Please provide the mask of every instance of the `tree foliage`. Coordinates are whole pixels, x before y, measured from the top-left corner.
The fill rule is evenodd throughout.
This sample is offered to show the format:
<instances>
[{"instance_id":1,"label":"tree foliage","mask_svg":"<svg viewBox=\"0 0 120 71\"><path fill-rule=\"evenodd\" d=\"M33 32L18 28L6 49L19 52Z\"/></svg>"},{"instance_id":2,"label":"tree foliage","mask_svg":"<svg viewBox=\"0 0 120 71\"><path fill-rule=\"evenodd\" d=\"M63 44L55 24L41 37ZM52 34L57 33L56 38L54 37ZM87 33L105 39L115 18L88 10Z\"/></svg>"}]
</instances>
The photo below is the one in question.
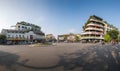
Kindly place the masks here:
<instances>
[{"instance_id":1,"label":"tree foliage","mask_svg":"<svg viewBox=\"0 0 120 71\"><path fill-rule=\"evenodd\" d=\"M79 41L79 37L75 35L75 41Z\"/></svg>"},{"instance_id":2,"label":"tree foliage","mask_svg":"<svg viewBox=\"0 0 120 71\"><path fill-rule=\"evenodd\" d=\"M6 39L6 36L2 34L0 34L0 44L3 43L5 43Z\"/></svg>"},{"instance_id":3,"label":"tree foliage","mask_svg":"<svg viewBox=\"0 0 120 71\"><path fill-rule=\"evenodd\" d=\"M118 37L117 41L120 42L120 35L118 35Z\"/></svg>"},{"instance_id":4,"label":"tree foliage","mask_svg":"<svg viewBox=\"0 0 120 71\"><path fill-rule=\"evenodd\" d=\"M105 36L104 34L104 39L106 42L110 42L110 36L111 35L107 34Z\"/></svg>"},{"instance_id":5,"label":"tree foliage","mask_svg":"<svg viewBox=\"0 0 120 71\"><path fill-rule=\"evenodd\" d=\"M115 30L110 30L108 33L112 41L113 40L117 40L118 39L119 31Z\"/></svg>"}]
</instances>

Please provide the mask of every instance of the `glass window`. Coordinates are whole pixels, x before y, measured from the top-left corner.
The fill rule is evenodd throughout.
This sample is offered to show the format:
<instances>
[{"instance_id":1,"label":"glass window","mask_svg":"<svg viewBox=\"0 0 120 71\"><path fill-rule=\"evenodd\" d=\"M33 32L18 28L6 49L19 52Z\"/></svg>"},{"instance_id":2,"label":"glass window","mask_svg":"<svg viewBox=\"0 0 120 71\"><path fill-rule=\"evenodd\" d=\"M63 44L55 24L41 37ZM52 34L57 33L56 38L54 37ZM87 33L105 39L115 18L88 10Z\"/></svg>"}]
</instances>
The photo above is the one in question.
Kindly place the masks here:
<instances>
[{"instance_id":1,"label":"glass window","mask_svg":"<svg viewBox=\"0 0 120 71\"><path fill-rule=\"evenodd\" d=\"M21 35L18 36L21 38Z\"/></svg>"},{"instance_id":2,"label":"glass window","mask_svg":"<svg viewBox=\"0 0 120 71\"><path fill-rule=\"evenodd\" d=\"M20 28L20 26L17 27Z\"/></svg>"},{"instance_id":3,"label":"glass window","mask_svg":"<svg viewBox=\"0 0 120 71\"><path fill-rule=\"evenodd\" d=\"M27 29L27 27L24 28Z\"/></svg>"},{"instance_id":4,"label":"glass window","mask_svg":"<svg viewBox=\"0 0 120 71\"><path fill-rule=\"evenodd\" d=\"M24 26L21 27L24 28Z\"/></svg>"}]
</instances>

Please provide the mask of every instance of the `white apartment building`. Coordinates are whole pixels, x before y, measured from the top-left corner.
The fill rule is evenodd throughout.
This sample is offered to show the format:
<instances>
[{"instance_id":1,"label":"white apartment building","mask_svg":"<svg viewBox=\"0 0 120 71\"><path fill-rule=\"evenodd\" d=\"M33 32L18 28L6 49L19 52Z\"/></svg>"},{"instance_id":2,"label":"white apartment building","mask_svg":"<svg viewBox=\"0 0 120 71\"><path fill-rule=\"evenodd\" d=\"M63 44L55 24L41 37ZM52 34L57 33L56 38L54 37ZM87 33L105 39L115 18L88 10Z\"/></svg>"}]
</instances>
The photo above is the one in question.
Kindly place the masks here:
<instances>
[{"instance_id":1,"label":"white apartment building","mask_svg":"<svg viewBox=\"0 0 120 71\"><path fill-rule=\"evenodd\" d=\"M7 43L8 42L15 44L19 44L31 42L41 42L45 40L45 34L41 31L41 27L33 24L27 23L23 21L22 22L18 22L15 26L15 29L3 29L1 33L5 35L6 35L7 39Z\"/></svg>"},{"instance_id":2,"label":"white apartment building","mask_svg":"<svg viewBox=\"0 0 120 71\"><path fill-rule=\"evenodd\" d=\"M109 30L118 29L112 25L108 24L107 22L103 21L103 19L94 15L92 16L90 16L90 17L86 23L83 27L83 31L81 35L82 36L82 40L86 42L100 42L104 40L104 36Z\"/></svg>"}]
</instances>

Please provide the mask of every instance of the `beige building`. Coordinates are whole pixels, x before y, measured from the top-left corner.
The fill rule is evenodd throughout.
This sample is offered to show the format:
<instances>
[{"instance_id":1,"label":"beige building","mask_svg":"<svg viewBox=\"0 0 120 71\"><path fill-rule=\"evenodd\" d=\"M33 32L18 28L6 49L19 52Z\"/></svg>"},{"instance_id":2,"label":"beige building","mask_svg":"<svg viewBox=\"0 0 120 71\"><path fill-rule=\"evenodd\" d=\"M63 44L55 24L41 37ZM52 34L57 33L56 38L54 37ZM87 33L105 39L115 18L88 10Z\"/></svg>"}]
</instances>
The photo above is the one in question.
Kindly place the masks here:
<instances>
[{"instance_id":1,"label":"beige building","mask_svg":"<svg viewBox=\"0 0 120 71\"><path fill-rule=\"evenodd\" d=\"M76 34L70 33L68 34L58 35L58 41L61 42L79 42L81 39L81 35L80 34Z\"/></svg>"},{"instance_id":2,"label":"beige building","mask_svg":"<svg viewBox=\"0 0 120 71\"><path fill-rule=\"evenodd\" d=\"M46 34L45 37L46 41L53 42L57 41L56 40L55 36L52 34Z\"/></svg>"}]
</instances>

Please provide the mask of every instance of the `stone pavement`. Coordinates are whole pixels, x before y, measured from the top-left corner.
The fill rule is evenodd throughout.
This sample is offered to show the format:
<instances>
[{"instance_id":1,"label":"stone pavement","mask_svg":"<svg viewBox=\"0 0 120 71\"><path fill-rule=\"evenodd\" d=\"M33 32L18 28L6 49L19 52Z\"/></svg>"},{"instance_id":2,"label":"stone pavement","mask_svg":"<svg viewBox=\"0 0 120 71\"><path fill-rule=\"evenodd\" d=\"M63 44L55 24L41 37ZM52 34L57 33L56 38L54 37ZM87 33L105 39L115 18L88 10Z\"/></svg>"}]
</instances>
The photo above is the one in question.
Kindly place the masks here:
<instances>
[{"instance_id":1,"label":"stone pavement","mask_svg":"<svg viewBox=\"0 0 120 71\"><path fill-rule=\"evenodd\" d=\"M90 44L72 43L55 43L54 46L40 47L30 47L27 45L9 45L11 46L5 45L0 45L0 71L120 71L120 44L113 45L109 44L105 45L97 44Z\"/></svg>"}]
</instances>

